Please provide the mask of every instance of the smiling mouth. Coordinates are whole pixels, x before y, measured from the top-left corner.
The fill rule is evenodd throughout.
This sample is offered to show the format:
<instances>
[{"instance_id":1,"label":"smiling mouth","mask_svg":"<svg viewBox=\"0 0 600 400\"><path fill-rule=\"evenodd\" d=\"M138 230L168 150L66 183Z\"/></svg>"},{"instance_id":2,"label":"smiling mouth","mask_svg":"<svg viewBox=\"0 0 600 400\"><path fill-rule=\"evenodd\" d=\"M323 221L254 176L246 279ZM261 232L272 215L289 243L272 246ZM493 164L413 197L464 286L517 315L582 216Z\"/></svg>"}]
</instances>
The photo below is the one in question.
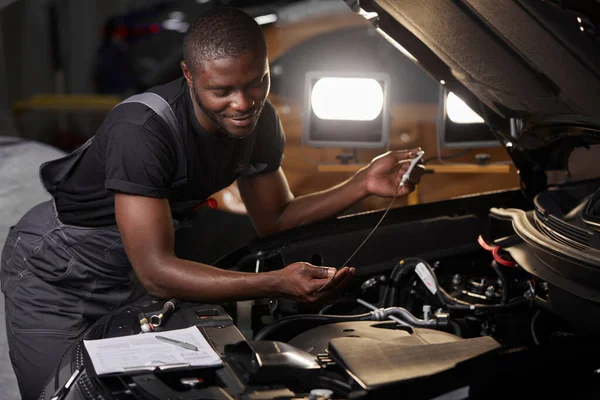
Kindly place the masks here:
<instances>
[{"instance_id":1,"label":"smiling mouth","mask_svg":"<svg viewBox=\"0 0 600 400\"><path fill-rule=\"evenodd\" d=\"M256 114L252 113L245 116L232 118L228 118L235 126L239 127L243 127L249 125L253 120Z\"/></svg>"}]
</instances>

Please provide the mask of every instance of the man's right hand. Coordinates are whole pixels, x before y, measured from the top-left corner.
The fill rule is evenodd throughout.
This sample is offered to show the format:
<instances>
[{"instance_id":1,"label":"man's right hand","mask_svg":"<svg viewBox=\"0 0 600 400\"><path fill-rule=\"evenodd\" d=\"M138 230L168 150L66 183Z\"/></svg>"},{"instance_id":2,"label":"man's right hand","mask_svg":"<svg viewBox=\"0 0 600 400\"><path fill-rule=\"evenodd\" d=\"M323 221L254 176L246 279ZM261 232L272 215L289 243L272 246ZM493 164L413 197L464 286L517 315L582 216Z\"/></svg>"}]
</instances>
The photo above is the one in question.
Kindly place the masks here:
<instances>
[{"instance_id":1,"label":"man's right hand","mask_svg":"<svg viewBox=\"0 0 600 400\"><path fill-rule=\"evenodd\" d=\"M336 272L335 268L320 266L315 266L309 263L303 262L299 262L291 264L282 270L274 272L280 275L281 285L279 289L284 297L288 297L300 302L311 303L325 303L333 301L347 284L354 273L354 268L346 267L342 268ZM323 290L319 291L326 283L327 285Z\"/></svg>"}]
</instances>

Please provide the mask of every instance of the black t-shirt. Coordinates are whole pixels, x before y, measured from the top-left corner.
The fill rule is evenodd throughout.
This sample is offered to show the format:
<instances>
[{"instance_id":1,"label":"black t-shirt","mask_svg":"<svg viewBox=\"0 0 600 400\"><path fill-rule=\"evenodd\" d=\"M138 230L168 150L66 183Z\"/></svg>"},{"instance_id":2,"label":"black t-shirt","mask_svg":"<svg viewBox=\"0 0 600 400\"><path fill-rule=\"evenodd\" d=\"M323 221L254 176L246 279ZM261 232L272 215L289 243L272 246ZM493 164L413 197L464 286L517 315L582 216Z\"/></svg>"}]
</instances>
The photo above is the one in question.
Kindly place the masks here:
<instances>
[{"instance_id":1,"label":"black t-shirt","mask_svg":"<svg viewBox=\"0 0 600 400\"><path fill-rule=\"evenodd\" d=\"M115 225L114 192L168 199L173 218L180 220L189 215L194 208L213 194L233 183L239 176L271 172L277 170L281 164L285 142L284 132L278 115L271 103L267 100L254 132L242 139L233 139L210 134L200 126L194 114L188 86L183 77L166 84L148 90L161 96L170 104L181 127L186 161L187 178L183 184L176 182L178 162L176 149L177 143L164 121L145 105L138 103L123 104L111 111L97 132L91 144L70 176L58 184L54 193L57 208L61 221L66 224L95 227Z\"/></svg>"}]
</instances>

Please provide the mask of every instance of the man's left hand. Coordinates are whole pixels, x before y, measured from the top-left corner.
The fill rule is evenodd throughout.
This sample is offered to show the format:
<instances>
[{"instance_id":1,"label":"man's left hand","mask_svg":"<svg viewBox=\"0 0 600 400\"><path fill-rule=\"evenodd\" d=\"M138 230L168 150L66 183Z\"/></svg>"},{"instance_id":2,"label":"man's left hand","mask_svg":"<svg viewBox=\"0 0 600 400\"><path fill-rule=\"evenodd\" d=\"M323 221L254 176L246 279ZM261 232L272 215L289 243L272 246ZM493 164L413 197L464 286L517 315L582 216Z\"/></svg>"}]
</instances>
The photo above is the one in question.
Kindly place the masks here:
<instances>
[{"instance_id":1,"label":"man's left hand","mask_svg":"<svg viewBox=\"0 0 600 400\"><path fill-rule=\"evenodd\" d=\"M373 159L367 167L363 170L366 174L365 181L366 189L369 194L385 197L392 197L397 194L398 197L406 195L413 191L419 182L425 170L422 160L413 169L408 180L403 186L398 189L399 184L402 177L407 171L412 159L416 157L420 148L415 149L395 151L390 151Z\"/></svg>"}]
</instances>

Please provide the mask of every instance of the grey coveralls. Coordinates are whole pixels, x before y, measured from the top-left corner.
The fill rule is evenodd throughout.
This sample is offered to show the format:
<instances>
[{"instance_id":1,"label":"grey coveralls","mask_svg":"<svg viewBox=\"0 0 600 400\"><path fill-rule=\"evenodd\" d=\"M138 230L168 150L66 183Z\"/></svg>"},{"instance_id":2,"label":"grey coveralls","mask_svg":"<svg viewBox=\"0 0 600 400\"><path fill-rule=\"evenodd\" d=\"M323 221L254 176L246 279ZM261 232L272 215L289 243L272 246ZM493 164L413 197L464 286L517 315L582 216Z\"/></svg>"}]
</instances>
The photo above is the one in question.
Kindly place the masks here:
<instances>
[{"instance_id":1,"label":"grey coveralls","mask_svg":"<svg viewBox=\"0 0 600 400\"><path fill-rule=\"evenodd\" d=\"M2 251L0 277L1 289L5 296L6 326L10 357L23 400L36 400L68 348L82 337L87 329L99 318L142 296L145 292L137 281L126 254L117 225L91 228L63 224L60 220L53 200L38 204L25 214L15 226L11 228ZM90 144L91 138L85 145L65 157L43 165L40 173L43 184L52 194L51 187L70 173ZM154 100L136 95L124 102L138 101L148 105L166 120L165 113L171 110L167 103L168 111ZM174 128L171 121L167 121L172 133Z\"/></svg>"}]
</instances>

